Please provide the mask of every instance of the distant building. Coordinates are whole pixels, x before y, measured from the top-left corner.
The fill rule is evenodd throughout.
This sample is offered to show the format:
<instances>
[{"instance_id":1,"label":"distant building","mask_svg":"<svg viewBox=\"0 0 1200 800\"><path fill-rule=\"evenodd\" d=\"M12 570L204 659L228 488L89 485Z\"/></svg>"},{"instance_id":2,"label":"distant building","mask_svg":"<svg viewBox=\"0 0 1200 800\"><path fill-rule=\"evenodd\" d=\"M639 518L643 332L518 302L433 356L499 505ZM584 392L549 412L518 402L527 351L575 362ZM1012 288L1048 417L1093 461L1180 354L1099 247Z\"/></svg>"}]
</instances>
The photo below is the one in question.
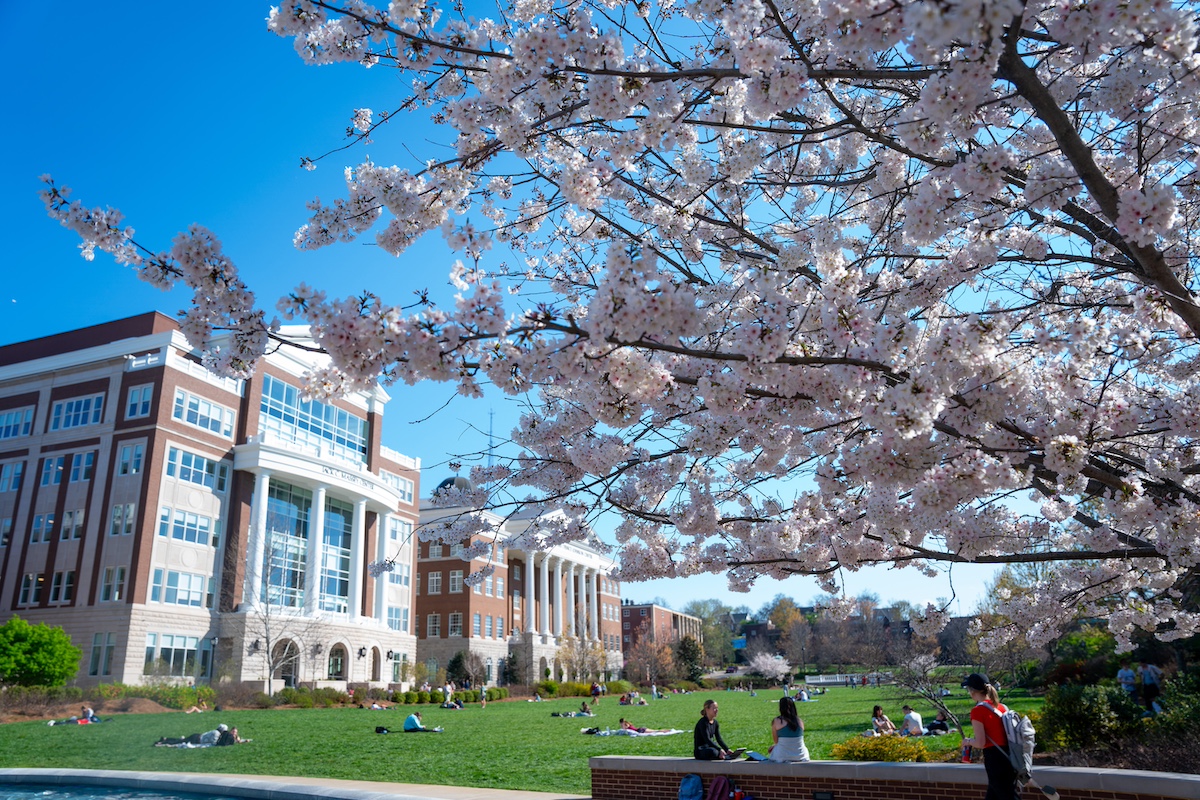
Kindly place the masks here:
<instances>
[{"instance_id":1,"label":"distant building","mask_svg":"<svg viewBox=\"0 0 1200 800\"><path fill-rule=\"evenodd\" d=\"M609 576L615 565L611 558L585 543L568 543L537 551L509 546L535 521L530 515L501 516L491 512L442 507L423 500L420 513L422 540L445 522L465 513L481 517L490 533L472 538L494 543L488 554L467 561L463 544L446 545L436 541L420 541L417 562L418 658L431 677L459 652L477 654L484 664L487 685L503 681L502 663L508 662L511 681L529 684L550 675L558 679L581 680L617 677L623 665L620 637L620 584ZM467 577L490 564L495 570L472 587ZM450 478L438 486L468 486L466 478Z\"/></svg>"},{"instance_id":2,"label":"distant building","mask_svg":"<svg viewBox=\"0 0 1200 800\"><path fill-rule=\"evenodd\" d=\"M381 446L383 410L389 396L380 388L328 402L303 399L301 375L321 357L285 346L265 357L249 381L224 379L207 372L171 317L150 313L0 348L0 622L14 615L63 627L83 653L79 682L212 681L218 676L236 681L345 685L350 682L395 683L416 655L410 583L415 560L410 538L418 517L419 461ZM399 555L398 570L380 581L367 574L368 562ZM303 338L306 329L290 328L285 335Z\"/></svg>"},{"instance_id":3,"label":"distant building","mask_svg":"<svg viewBox=\"0 0 1200 800\"><path fill-rule=\"evenodd\" d=\"M698 617L681 613L657 604L638 604L626 600L621 607L621 630L623 651L627 653L644 639L662 643L672 643L690 635L699 642L703 643L702 622Z\"/></svg>"}]
</instances>

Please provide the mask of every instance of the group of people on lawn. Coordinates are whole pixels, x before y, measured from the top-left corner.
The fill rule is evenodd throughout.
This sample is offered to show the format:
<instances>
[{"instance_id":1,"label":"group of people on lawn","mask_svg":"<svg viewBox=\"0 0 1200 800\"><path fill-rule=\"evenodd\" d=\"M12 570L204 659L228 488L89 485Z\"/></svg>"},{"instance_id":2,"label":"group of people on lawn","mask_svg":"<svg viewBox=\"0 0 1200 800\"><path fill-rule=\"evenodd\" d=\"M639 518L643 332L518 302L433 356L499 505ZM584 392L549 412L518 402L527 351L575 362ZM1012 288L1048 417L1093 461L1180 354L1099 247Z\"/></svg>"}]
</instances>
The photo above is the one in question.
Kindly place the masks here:
<instances>
[{"instance_id":1,"label":"group of people on lawn","mask_svg":"<svg viewBox=\"0 0 1200 800\"><path fill-rule=\"evenodd\" d=\"M902 707L904 715L901 725L897 727L884 712L881 706L875 705L872 711L871 730L866 733L875 736L889 735L916 736L942 735L949 732L949 722L946 714L943 710L938 711L935 720L925 725L921 714L905 703Z\"/></svg>"}]
</instances>

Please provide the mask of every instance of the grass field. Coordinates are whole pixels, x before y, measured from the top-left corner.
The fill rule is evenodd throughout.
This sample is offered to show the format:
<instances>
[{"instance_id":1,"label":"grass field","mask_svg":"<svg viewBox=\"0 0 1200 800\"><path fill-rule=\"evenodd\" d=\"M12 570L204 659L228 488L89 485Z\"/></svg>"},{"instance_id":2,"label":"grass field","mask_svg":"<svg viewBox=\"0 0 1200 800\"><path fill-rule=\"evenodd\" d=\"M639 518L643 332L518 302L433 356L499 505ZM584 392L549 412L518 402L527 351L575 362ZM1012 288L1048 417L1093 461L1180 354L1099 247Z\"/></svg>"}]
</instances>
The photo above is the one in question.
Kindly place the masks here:
<instances>
[{"instance_id":1,"label":"grass field","mask_svg":"<svg viewBox=\"0 0 1200 800\"><path fill-rule=\"evenodd\" d=\"M587 757L613 754L691 757L693 727L706 697L719 700L722 735L728 744L766 752L780 692L772 689L751 697L748 693L719 691L670 696L646 706L618 706L615 696L601 700L594 718L552 718L550 712L577 709L579 698L532 703L521 701L489 703L485 711L475 705L459 711L420 706L426 726L445 726L444 734L374 734L376 725L398 731L412 706L378 711L345 708L248 710L189 715L181 713L118 715L97 726L47 726L43 721L0 725L0 767L51 767L257 774L472 786L586 794L591 791ZM867 730L872 706L877 703L899 724L904 697L894 687L851 689L837 687L813 703L797 704L806 728L805 739L815 759L829 758L831 746ZM152 747L161 736L180 736L214 727L223 721L255 741L238 747L184 750ZM581 727L616 728L622 715L639 726L682 729L685 733L660 737L589 736L580 734ZM930 749L949 757L958 751L959 735L927 738ZM1005 699L1022 712L1039 708L1042 700L1015 694ZM971 705L964 692L949 699L951 709L965 719ZM933 711L913 703L930 720Z\"/></svg>"}]
</instances>

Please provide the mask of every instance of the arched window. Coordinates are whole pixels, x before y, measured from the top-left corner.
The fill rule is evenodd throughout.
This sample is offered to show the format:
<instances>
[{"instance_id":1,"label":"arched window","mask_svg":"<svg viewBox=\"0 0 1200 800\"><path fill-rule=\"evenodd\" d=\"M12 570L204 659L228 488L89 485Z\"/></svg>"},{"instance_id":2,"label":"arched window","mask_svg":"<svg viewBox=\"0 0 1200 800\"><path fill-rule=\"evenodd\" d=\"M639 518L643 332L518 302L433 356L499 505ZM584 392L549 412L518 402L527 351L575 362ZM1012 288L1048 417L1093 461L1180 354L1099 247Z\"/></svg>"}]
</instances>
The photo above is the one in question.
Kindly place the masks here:
<instances>
[{"instance_id":1,"label":"arched window","mask_svg":"<svg viewBox=\"0 0 1200 800\"><path fill-rule=\"evenodd\" d=\"M328 679L333 680L346 680L346 672L347 654L345 648L339 644L333 646L330 651L328 662Z\"/></svg>"}]
</instances>

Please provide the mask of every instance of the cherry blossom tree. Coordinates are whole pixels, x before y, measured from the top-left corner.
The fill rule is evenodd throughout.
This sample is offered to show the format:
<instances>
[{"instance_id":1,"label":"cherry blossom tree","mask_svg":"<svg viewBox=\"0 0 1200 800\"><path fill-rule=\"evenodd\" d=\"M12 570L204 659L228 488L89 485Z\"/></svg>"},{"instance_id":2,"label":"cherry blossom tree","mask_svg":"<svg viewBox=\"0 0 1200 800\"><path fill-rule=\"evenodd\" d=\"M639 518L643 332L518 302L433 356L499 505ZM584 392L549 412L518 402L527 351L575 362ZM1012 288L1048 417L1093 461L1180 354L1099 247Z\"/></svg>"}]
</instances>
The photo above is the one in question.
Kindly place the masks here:
<instances>
[{"instance_id":1,"label":"cherry blossom tree","mask_svg":"<svg viewBox=\"0 0 1200 800\"><path fill-rule=\"evenodd\" d=\"M722 573L739 589L761 576L816 575L833 591L839 571L884 563L928 573L957 564L1046 563L1051 576L1032 593L999 601L1009 625L992 636L1045 641L1076 614L1105 617L1122 645L1140 628L1170 640L1195 633L1200 618L1182 590L1200 562L1196 272L1200 191L1196 168L1200 83L1195 5L1161 0L518 0L491 9L399 0L379 9L359 0L290 0L271 12L267 24L311 64L345 62L398 71L407 89L371 108L349 109L351 149L413 113L430 114L443 128L450 155L408 168L365 160L346 168L345 197L313 203L294 245L314 249L367 236L398 257L420 236L439 235L464 258L450 273L460 293L452 307L403 308L373 294L336 299L301 284L277 306L283 318L303 318L332 362L309 379L319 396L373 384L441 380L474 397L487 385L539 399L514 433L520 457L471 471L476 489L449 491L446 503L512 512L559 508L526 534L543 546L586 536L592 515L616 510L623 579ZM210 232L194 226L161 252L137 241L116 210L84 207L50 179L43 196L51 214L83 237L86 258L101 249L157 285L188 283L197 298L181 324L215 370L245 375L278 333ZM464 514L458 534L471 535L479 518ZM930 607L924 624L937 626L945 613Z\"/></svg>"}]
</instances>

